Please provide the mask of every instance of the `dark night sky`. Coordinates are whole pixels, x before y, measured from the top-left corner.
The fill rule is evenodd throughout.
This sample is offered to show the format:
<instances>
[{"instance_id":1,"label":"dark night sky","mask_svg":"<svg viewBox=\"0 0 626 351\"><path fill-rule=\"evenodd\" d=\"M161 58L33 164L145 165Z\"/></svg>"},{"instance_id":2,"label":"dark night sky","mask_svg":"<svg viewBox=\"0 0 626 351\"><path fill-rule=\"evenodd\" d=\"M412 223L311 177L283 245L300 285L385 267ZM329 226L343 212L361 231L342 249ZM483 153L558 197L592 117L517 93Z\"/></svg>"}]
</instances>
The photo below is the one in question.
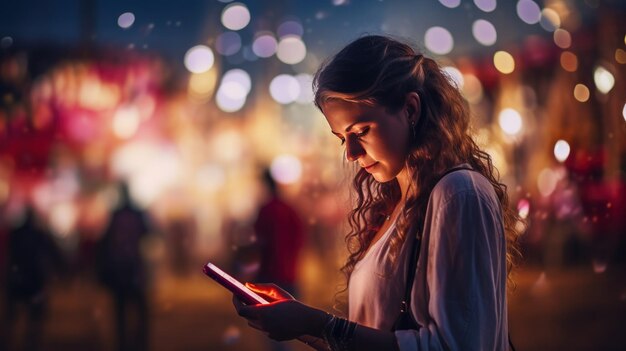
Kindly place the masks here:
<instances>
[{"instance_id":1,"label":"dark night sky","mask_svg":"<svg viewBox=\"0 0 626 351\"><path fill-rule=\"evenodd\" d=\"M250 45L257 30L274 30L284 19L294 17L300 20L304 28L303 38L309 52L323 58L364 33L387 33L410 39L416 46L424 48L424 31L435 25L447 28L454 38L454 49L448 56L472 54L491 54L497 50L519 45L521 37L534 34L550 37L550 33L541 28L539 24L529 25L521 21L516 14L515 0L498 1L496 10L488 13L482 11L470 0L462 0L460 6L449 9L436 0L352 0L340 6L332 4L340 0L294 1L280 0L264 1L243 1L249 8L252 18L250 24L240 32L243 45ZM187 49L202 42L210 45L216 35L227 30L220 24L220 13L227 3L214 0L88 1L73 0L37 1L4 1L0 5L0 38L11 37L16 47L29 47L42 44L75 47L82 39L91 37L99 45L127 48L131 44L138 50L156 51L176 61L181 61ZM498 40L494 46L482 47L472 36L471 25L477 19L486 19L497 28ZM576 5L585 20L593 19L597 1L577 0ZM133 12L137 20L128 30L117 26L117 17L124 12ZM619 1L606 1L614 6L626 7ZM85 35L91 31L96 35ZM541 7L544 1L537 1Z\"/></svg>"}]
</instances>

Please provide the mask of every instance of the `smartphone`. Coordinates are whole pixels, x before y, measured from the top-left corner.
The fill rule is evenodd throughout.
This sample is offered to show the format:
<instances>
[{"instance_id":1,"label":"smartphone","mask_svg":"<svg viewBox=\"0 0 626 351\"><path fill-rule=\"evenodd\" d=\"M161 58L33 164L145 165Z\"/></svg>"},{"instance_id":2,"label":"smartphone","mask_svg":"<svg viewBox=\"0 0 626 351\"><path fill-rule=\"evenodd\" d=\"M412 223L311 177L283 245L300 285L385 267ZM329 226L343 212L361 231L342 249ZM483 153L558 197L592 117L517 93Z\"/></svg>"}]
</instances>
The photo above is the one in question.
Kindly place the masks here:
<instances>
[{"instance_id":1,"label":"smartphone","mask_svg":"<svg viewBox=\"0 0 626 351\"><path fill-rule=\"evenodd\" d=\"M269 302L262 297L251 290L215 265L209 262L205 265L203 270L205 274L227 289L233 293L244 303L248 305L265 304L269 304Z\"/></svg>"}]
</instances>

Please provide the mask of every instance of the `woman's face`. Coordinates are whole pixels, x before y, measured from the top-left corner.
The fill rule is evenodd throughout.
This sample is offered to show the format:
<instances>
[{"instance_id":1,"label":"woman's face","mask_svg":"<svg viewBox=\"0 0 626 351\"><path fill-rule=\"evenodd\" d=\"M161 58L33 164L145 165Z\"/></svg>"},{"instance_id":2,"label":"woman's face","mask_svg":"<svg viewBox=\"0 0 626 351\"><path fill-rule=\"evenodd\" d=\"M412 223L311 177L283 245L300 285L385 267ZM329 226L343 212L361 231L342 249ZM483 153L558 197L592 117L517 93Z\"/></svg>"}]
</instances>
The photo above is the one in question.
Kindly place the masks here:
<instances>
[{"instance_id":1,"label":"woman's face","mask_svg":"<svg viewBox=\"0 0 626 351\"><path fill-rule=\"evenodd\" d=\"M384 107L377 105L371 106L363 104L336 99L331 99L323 105L323 112L331 128L332 133L338 137L346 149L346 156L349 161L355 161L379 182L386 182L396 178L405 166L405 160L408 154L409 146L410 124L406 111L402 109L396 113L390 113Z\"/></svg>"}]
</instances>

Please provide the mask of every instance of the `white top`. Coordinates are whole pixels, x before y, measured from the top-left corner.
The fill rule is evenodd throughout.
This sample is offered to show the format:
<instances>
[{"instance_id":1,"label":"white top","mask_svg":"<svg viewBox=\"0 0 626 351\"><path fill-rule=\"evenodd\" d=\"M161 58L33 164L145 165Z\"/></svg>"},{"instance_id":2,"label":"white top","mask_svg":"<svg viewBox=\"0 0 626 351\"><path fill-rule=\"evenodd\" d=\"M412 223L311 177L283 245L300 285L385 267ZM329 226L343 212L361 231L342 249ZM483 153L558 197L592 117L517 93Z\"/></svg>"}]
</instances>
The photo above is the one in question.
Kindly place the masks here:
<instances>
[{"instance_id":1,"label":"white top","mask_svg":"<svg viewBox=\"0 0 626 351\"><path fill-rule=\"evenodd\" d=\"M419 330L395 331L400 351L431 350L507 350L508 344L506 285L506 244L501 208L493 187L485 177L476 172L461 169L443 177L433 190L427 208L421 247L412 293L412 313L421 327ZM398 315L404 293L408 255L414 238L405 241L398 258L398 263L393 267L387 259L389 238L396 233L394 222L389 229L369 250L366 255L355 267L349 283L349 319L360 324L382 330L390 330Z\"/></svg>"}]
</instances>

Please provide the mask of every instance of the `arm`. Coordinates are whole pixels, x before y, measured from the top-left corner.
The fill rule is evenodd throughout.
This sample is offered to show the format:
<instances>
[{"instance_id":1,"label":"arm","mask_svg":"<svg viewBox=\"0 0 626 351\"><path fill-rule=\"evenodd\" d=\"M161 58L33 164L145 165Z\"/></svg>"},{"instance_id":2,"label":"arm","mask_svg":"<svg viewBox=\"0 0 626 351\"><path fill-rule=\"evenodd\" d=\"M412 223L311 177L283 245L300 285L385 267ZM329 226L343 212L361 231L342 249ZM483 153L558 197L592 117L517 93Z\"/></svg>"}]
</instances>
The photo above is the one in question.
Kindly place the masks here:
<instances>
[{"instance_id":1,"label":"arm","mask_svg":"<svg viewBox=\"0 0 626 351\"><path fill-rule=\"evenodd\" d=\"M434 208L438 209L425 229L429 235L428 241L424 243L428 247L427 256L419 259L425 266L421 273L426 275L426 287L420 292L415 284L413 288L413 302L422 303L419 307L428 309L426 320L420 321L424 327L417 331L400 331L396 333L401 350L437 350L441 349L462 350L489 350L506 348L506 301L505 297L506 275L506 253L502 221L497 200L471 190L457 193L446 199L434 204Z\"/></svg>"},{"instance_id":2,"label":"arm","mask_svg":"<svg viewBox=\"0 0 626 351\"><path fill-rule=\"evenodd\" d=\"M239 315L247 319L250 326L256 329L266 332L270 338L279 341L297 339L319 351L327 351L331 350L323 339L323 332L332 316L327 313L303 304L296 300L281 289L271 284L245 284L252 290L273 302L267 305L245 305L234 296L233 303ZM349 344L349 350L372 351L388 350L394 351L399 349L393 332L378 330L360 325L357 326Z\"/></svg>"}]
</instances>

